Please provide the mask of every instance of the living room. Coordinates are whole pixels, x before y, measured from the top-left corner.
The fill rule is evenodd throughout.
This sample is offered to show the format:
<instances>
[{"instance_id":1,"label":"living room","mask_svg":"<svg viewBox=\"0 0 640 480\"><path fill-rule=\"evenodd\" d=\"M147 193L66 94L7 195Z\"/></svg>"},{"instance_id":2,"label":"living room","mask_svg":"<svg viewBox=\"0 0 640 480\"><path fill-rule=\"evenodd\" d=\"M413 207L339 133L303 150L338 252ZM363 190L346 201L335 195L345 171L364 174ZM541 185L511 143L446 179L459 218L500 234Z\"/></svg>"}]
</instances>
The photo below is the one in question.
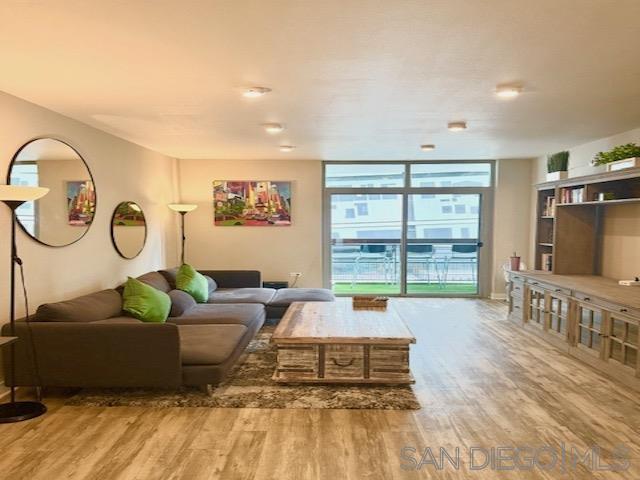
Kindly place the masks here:
<instances>
[{"instance_id":1,"label":"living room","mask_svg":"<svg viewBox=\"0 0 640 480\"><path fill-rule=\"evenodd\" d=\"M1 478L565 478L638 478L640 474L640 288L640 110L640 75L634 19L640 17L637 0L437 1L381 3L364 0L313 2L298 0L95 2L3 0L0 4L3 71L0 81L0 164L7 183L1 186L0 312L3 383L0 413Z\"/></svg>"}]
</instances>

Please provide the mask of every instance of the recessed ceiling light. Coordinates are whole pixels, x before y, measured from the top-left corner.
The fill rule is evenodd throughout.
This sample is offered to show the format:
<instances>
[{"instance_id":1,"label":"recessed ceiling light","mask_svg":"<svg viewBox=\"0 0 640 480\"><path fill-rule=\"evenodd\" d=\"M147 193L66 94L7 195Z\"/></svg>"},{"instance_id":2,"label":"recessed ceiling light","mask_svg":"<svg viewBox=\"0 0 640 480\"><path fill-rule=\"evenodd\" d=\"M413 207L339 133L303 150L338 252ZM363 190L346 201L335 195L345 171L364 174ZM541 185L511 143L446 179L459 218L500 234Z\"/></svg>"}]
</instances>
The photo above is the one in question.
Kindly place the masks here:
<instances>
[{"instance_id":1,"label":"recessed ceiling light","mask_svg":"<svg viewBox=\"0 0 640 480\"><path fill-rule=\"evenodd\" d=\"M420 149L423 151L431 151L435 149L435 145L431 144L424 144L420 146Z\"/></svg>"},{"instance_id":2,"label":"recessed ceiling light","mask_svg":"<svg viewBox=\"0 0 640 480\"><path fill-rule=\"evenodd\" d=\"M293 151L296 147L295 146L287 145L282 145L279 147L281 152L289 152Z\"/></svg>"},{"instance_id":3,"label":"recessed ceiling light","mask_svg":"<svg viewBox=\"0 0 640 480\"><path fill-rule=\"evenodd\" d=\"M448 123L448 130L454 132L462 131L466 129L467 127L466 122L452 122Z\"/></svg>"},{"instance_id":4,"label":"recessed ceiling light","mask_svg":"<svg viewBox=\"0 0 640 480\"><path fill-rule=\"evenodd\" d=\"M497 86L495 92L496 95L501 98L514 98L518 96L521 92L522 88L518 86L510 86L504 85L502 86Z\"/></svg>"},{"instance_id":5,"label":"recessed ceiling light","mask_svg":"<svg viewBox=\"0 0 640 480\"><path fill-rule=\"evenodd\" d=\"M251 87L244 90L242 94L244 97L251 98L257 98L262 96L272 91L270 88L265 87L261 87L255 86L257 87Z\"/></svg>"},{"instance_id":6,"label":"recessed ceiling light","mask_svg":"<svg viewBox=\"0 0 640 480\"><path fill-rule=\"evenodd\" d=\"M261 125L263 126L263 127L267 133L272 134L276 134L281 133L284 129L283 125L282 125L278 123L266 123Z\"/></svg>"}]
</instances>

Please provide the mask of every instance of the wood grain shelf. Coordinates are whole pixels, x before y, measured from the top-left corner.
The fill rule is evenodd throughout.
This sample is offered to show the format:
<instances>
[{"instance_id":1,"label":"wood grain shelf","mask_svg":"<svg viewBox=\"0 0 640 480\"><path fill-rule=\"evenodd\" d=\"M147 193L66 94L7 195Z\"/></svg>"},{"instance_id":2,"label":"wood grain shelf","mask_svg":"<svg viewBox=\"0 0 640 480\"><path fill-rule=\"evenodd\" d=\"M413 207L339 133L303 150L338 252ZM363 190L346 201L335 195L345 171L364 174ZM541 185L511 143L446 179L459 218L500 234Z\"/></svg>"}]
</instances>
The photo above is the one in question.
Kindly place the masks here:
<instances>
[{"instance_id":1,"label":"wood grain shelf","mask_svg":"<svg viewBox=\"0 0 640 480\"><path fill-rule=\"evenodd\" d=\"M616 206L640 204L640 168L633 168L612 172L604 172L550 182L545 182L537 185L537 211L535 241L535 269L542 270L551 255L551 269L554 274L565 275L599 275L606 266L602 265L603 229L608 217L614 214ZM583 189L580 202L563 202L559 200L567 199L566 190ZM592 200L603 194L614 198L610 200ZM548 210L551 197L556 200L553 211ZM549 213L553 213L554 218L551 222L545 218Z\"/></svg>"},{"instance_id":2,"label":"wood grain shelf","mask_svg":"<svg viewBox=\"0 0 640 480\"><path fill-rule=\"evenodd\" d=\"M593 205L595 206L602 205L606 205L613 204L611 205L620 204L636 203L640 202L640 198L630 198L626 199L620 199L597 201L589 201L570 203L557 203L556 207L577 206Z\"/></svg>"},{"instance_id":3,"label":"wood grain shelf","mask_svg":"<svg viewBox=\"0 0 640 480\"><path fill-rule=\"evenodd\" d=\"M640 168L631 168L612 172L603 172L585 176L575 177L554 181L539 183L536 186L539 191L548 191L560 187L573 187L608 182L629 180L633 179L640 178Z\"/></svg>"}]
</instances>

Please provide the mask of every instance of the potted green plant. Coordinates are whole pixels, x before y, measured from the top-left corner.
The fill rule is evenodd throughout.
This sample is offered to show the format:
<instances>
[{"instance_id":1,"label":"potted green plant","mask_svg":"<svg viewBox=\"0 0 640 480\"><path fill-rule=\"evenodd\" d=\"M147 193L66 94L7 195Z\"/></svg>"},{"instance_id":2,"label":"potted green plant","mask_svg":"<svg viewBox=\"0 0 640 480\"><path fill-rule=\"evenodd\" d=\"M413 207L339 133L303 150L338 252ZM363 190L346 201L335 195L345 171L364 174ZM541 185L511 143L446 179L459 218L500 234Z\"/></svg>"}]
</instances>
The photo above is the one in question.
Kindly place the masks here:
<instances>
[{"instance_id":1,"label":"potted green plant","mask_svg":"<svg viewBox=\"0 0 640 480\"><path fill-rule=\"evenodd\" d=\"M627 143L629 144L619 145L606 152L599 152L592 161L593 166L606 165L607 171L615 171L628 168L640 167L640 147L634 143Z\"/></svg>"},{"instance_id":2,"label":"potted green plant","mask_svg":"<svg viewBox=\"0 0 640 480\"><path fill-rule=\"evenodd\" d=\"M547 156L547 180L552 181L564 179L568 178L568 162L570 153L567 151L562 151Z\"/></svg>"}]
</instances>

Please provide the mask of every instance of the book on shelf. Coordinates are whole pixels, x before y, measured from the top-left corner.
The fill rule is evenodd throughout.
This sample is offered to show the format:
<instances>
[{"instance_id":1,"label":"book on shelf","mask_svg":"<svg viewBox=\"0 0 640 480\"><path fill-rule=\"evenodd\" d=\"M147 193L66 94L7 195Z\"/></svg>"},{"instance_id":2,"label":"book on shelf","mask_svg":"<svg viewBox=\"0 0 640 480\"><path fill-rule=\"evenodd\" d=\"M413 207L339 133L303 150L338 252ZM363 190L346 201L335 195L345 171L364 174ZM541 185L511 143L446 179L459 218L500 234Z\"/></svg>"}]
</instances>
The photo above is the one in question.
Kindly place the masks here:
<instances>
[{"instance_id":1,"label":"book on shelf","mask_svg":"<svg viewBox=\"0 0 640 480\"><path fill-rule=\"evenodd\" d=\"M545 217L554 217L555 215L556 200L554 196L550 196L546 198L544 207L543 208L542 216Z\"/></svg>"},{"instance_id":2,"label":"book on shelf","mask_svg":"<svg viewBox=\"0 0 640 480\"><path fill-rule=\"evenodd\" d=\"M547 271L552 271L552 264L553 254L549 253L543 253L541 256L541 264L542 270Z\"/></svg>"},{"instance_id":3,"label":"book on shelf","mask_svg":"<svg viewBox=\"0 0 640 480\"><path fill-rule=\"evenodd\" d=\"M560 193L561 193L561 199L562 203L566 204L575 203L582 203L584 200L584 194L585 188L581 187L579 188L563 188Z\"/></svg>"}]
</instances>

